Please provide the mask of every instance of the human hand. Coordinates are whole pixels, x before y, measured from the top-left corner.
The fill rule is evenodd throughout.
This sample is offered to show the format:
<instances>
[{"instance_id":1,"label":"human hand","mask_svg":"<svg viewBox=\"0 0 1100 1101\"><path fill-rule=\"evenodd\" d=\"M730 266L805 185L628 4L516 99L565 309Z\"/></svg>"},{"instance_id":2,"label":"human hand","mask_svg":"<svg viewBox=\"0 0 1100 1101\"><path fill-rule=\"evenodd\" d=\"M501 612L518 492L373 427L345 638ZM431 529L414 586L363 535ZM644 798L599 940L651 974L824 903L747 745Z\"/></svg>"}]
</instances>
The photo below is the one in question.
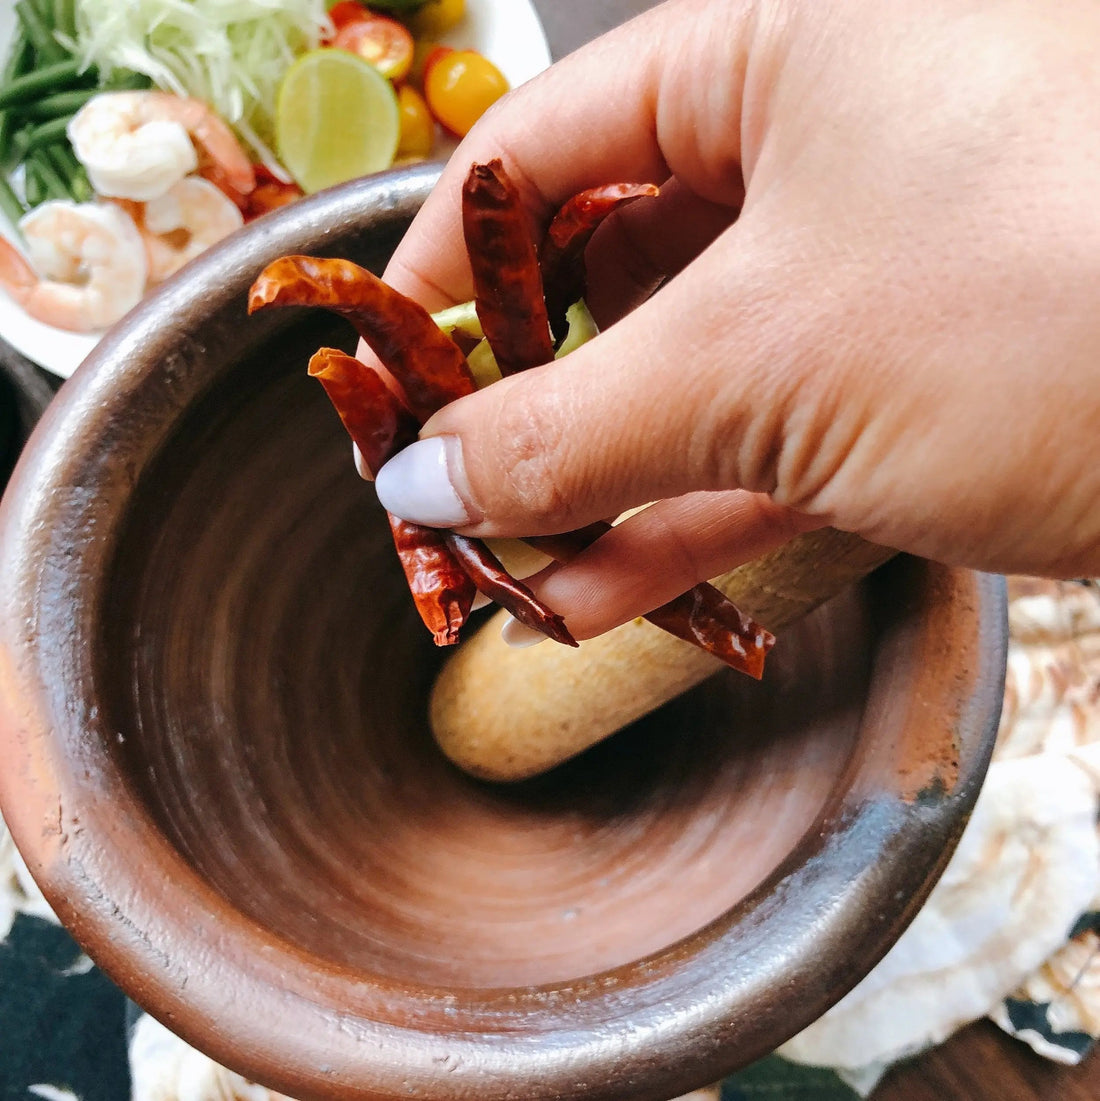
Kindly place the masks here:
<instances>
[{"instance_id":1,"label":"human hand","mask_svg":"<svg viewBox=\"0 0 1100 1101\"><path fill-rule=\"evenodd\" d=\"M482 536L531 535L568 529L656 500L568 565L539 577L533 586L581 638L600 632L811 527L829 524L932 559L990 570L1070 575L1100 571L1100 466L1094 460L1100 415L1100 4L1079 0L1049 10L1017 0L935 0L916 9L900 0L775 1L671 0L570 56L499 103L464 141L388 267L385 279L432 310L472 296L459 213L460 184L471 162L501 157L539 226L566 197L589 185L628 179L662 182L662 195L624 209L600 229L589 248L590 304L606 331L562 361L510 378L441 410L378 477L379 497L397 515Z\"/></svg>"}]
</instances>

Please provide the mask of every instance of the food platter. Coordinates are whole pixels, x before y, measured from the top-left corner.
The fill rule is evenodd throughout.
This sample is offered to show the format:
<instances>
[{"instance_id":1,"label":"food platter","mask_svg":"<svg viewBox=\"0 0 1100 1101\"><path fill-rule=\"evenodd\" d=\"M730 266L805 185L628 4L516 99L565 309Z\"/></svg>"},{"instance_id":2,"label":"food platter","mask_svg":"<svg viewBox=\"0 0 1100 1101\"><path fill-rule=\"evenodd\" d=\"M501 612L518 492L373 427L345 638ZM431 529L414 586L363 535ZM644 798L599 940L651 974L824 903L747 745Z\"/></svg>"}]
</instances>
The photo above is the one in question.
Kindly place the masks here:
<instances>
[{"instance_id":1,"label":"food platter","mask_svg":"<svg viewBox=\"0 0 1100 1101\"><path fill-rule=\"evenodd\" d=\"M475 49L492 60L504 74L513 88L545 69L550 61L549 48L540 21L530 0L466 0L466 16L463 23L442 40L444 44ZM99 340L98 335L68 332L43 324L30 316L0 288L0 339L52 373L63 378L69 377ZM0 4L0 55L5 55L14 30L15 16L13 5ZM0 235L17 244L18 239L13 225L0 213Z\"/></svg>"}]
</instances>

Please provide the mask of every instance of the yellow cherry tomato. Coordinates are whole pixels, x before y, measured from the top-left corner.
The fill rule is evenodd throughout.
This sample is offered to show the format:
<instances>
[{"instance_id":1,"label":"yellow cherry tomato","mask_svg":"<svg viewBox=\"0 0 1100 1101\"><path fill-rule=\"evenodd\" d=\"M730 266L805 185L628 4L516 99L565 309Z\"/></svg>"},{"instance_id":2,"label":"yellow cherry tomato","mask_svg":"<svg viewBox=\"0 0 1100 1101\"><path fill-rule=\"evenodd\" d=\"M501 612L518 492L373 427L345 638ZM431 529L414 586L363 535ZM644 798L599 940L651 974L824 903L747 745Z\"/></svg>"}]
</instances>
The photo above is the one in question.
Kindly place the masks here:
<instances>
[{"instance_id":1,"label":"yellow cherry tomato","mask_svg":"<svg viewBox=\"0 0 1100 1101\"><path fill-rule=\"evenodd\" d=\"M418 38L439 38L458 25L465 16L465 0L428 0L423 5L408 17L407 22L414 35Z\"/></svg>"},{"instance_id":2,"label":"yellow cherry tomato","mask_svg":"<svg viewBox=\"0 0 1100 1101\"><path fill-rule=\"evenodd\" d=\"M400 125L400 134L396 157L398 159L427 157L431 152L434 141L435 123L424 99L415 89L408 85L403 85L397 89L397 95Z\"/></svg>"},{"instance_id":3,"label":"yellow cherry tomato","mask_svg":"<svg viewBox=\"0 0 1100 1101\"><path fill-rule=\"evenodd\" d=\"M422 91L425 85L426 73L440 58L454 51L452 47L446 46L430 40L417 39L415 42L413 60L407 79Z\"/></svg>"},{"instance_id":4,"label":"yellow cherry tomato","mask_svg":"<svg viewBox=\"0 0 1100 1101\"><path fill-rule=\"evenodd\" d=\"M433 63L425 74L425 97L432 113L443 126L460 137L465 135L488 108L509 90L508 82L498 68L484 56L472 50L459 50L450 52Z\"/></svg>"}]
</instances>

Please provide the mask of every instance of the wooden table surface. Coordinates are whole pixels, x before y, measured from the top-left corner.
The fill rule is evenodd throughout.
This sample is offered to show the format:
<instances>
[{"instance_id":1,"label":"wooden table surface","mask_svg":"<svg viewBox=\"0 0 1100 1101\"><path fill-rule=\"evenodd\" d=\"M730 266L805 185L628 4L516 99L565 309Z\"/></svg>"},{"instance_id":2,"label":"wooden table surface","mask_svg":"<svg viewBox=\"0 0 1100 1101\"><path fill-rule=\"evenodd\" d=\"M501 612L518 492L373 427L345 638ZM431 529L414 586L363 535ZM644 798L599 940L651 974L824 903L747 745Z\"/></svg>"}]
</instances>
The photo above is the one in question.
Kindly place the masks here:
<instances>
[{"instance_id":1,"label":"wooden table surface","mask_svg":"<svg viewBox=\"0 0 1100 1101\"><path fill-rule=\"evenodd\" d=\"M1067 1068L1035 1055L1026 1045L1007 1036L989 1021L982 1021L968 1027L934 1050L893 1069L873 1093L870 1101L1100 1101L1100 1053L1095 1053L1079 1067ZM532 0L542 19L555 60L597 35L656 4L659 0Z\"/></svg>"}]
</instances>

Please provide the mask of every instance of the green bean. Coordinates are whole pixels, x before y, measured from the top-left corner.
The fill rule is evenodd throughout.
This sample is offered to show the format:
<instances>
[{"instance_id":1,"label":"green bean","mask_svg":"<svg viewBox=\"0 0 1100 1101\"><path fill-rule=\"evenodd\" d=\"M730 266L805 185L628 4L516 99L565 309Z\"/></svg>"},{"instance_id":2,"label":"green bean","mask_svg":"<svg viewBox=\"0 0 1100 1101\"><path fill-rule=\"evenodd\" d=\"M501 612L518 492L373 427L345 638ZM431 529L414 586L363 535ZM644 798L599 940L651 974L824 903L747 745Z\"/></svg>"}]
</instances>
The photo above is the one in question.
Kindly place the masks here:
<instances>
[{"instance_id":1,"label":"green bean","mask_svg":"<svg viewBox=\"0 0 1100 1101\"><path fill-rule=\"evenodd\" d=\"M76 38L75 0L53 0L52 7L52 19L54 27L62 33L71 38Z\"/></svg>"},{"instance_id":2,"label":"green bean","mask_svg":"<svg viewBox=\"0 0 1100 1101\"><path fill-rule=\"evenodd\" d=\"M13 144L23 158L32 151L46 145L67 139L66 128L72 116L62 116L50 120L32 128L22 130L16 135Z\"/></svg>"},{"instance_id":3,"label":"green bean","mask_svg":"<svg viewBox=\"0 0 1100 1101\"><path fill-rule=\"evenodd\" d=\"M88 84L96 79L95 70L82 71L78 60L72 59L43 67L23 75L7 83L0 91L0 108L26 103L53 92Z\"/></svg>"},{"instance_id":4,"label":"green bean","mask_svg":"<svg viewBox=\"0 0 1100 1101\"><path fill-rule=\"evenodd\" d=\"M17 27L0 81L0 88L23 75L33 66L34 56L33 47L21 27ZM7 164L12 136L16 128L16 120L13 112L5 110L0 112L0 170Z\"/></svg>"},{"instance_id":5,"label":"green bean","mask_svg":"<svg viewBox=\"0 0 1100 1101\"><path fill-rule=\"evenodd\" d=\"M68 57L67 52L53 36L52 31L40 12L26 0L17 0L15 10L23 29L33 44L38 54L39 60L49 62L59 62Z\"/></svg>"},{"instance_id":6,"label":"green bean","mask_svg":"<svg viewBox=\"0 0 1100 1101\"><path fill-rule=\"evenodd\" d=\"M94 192L83 167L68 144L59 142L42 147L39 154L47 159L61 178L68 194L74 201L81 202L90 201L94 196Z\"/></svg>"},{"instance_id":7,"label":"green bean","mask_svg":"<svg viewBox=\"0 0 1100 1101\"><path fill-rule=\"evenodd\" d=\"M21 27L17 27L3 71L3 83L6 84L12 80L25 74L33 68L34 56L33 45L23 31Z\"/></svg>"},{"instance_id":8,"label":"green bean","mask_svg":"<svg viewBox=\"0 0 1100 1101\"><path fill-rule=\"evenodd\" d=\"M47 120L62 115L71 115L100 92L96 87L58 92L22 106L19 110L23 117L35 121Z\"/></svg>"},{"instance_id":9,"label":"green bean","mask_svg":"<svg viewBox=\"0 0 1100 1101\"><path fill-rule=\"evenodd\" d=\"M16 228L20 219L26 211L21 201L4 177L0 175L0 209Z\"/></svg>"},{"instance_id":10,"label":"green bean","mask_svg":"<svg viewBox=\"0 0 1100 1101\"><path fill-rule=\"evenodd\" d=\"M78 165L69 182L70 192L76 202L89 202L96 198L95 193L83 165Z\"/></svg>"},{"instance_id":11,"label":"green bean","mask_svg":"<svg viewBox=\"0 0 1100 1101\"><path fill-rule=\"evenodd\" d=\"M75 158L67 155L69 148L65 143L58 142L44 146L31 155L41 162L46 161L61 180L68 195L74 198L70 182L77 165Z\"/></svg>"},{"instance_id":12,"label":"green bean","mask_svg":"<svg viewBox=\"0 0 1100 1101\"><path fill-rule=\"evenodd\" d=\"M68 199L72 197L65 181L46 155L44 148L32 152L25 163L28 170L33 166L43 186L47 199Z\"/></svg>"},{"instance_id":13,"label":"green bean","mask_svg":"<svg viewBox=\"0 0 1100 1101\"><path fill-rule=\"evenodd\" d=\"M16 121L11 111L0 111L0 177L13 169L15 161L12 155L13 147L13 138L16 127Z\"/></svg>"},{"instance_id":14,"label":"green bean","mask_svg":"<svg viewBox=\"0 0 1100 1101\"><path fill-rule=\"evenodd\" d=\"M41 179L33 162L28 162L25 167L24 186L28 206L34 207L45 201L46 195Z\"/></svg>"},{"instance_id":15,"label":"green bean","mask_svg":"<svg viewBox=\"0 0 1100 1101\"><path fill-rule=\"evenodd\" d=\"M44 147L45 153L57 169L66 179L76 172L80 164L71 146L66 142L57 142Z\"/></svg>"},{"instance_id":16,"label":"green bean","mask_svg":"<svg viewBox=\"0 0 1100 1101\"><path fill-rule=\"evenodd\" d=\"M1 86L24 74L33 62L33 46L18 27L4 69ZM10 170L12 166L12 141L17 125L16 115L13 110L0 110L0 173Z\"/></svg>"},{"instance_id":17,"label":"green bean","mask_svg":"<svg viewBox=\"0 0 1100 1101\"><path fill-rule=\"evenodd\" d=\"M6 131L0 134L4 139L6 143L0 152L0 172L4 172L9 174L15 170L25 154L23 146L23 132L29 129L29 125L20 120L14 111L3 112L3 121L7 126L0 126L0 130Z\"/></svg>"},{"instance_id":18,"label":"green bean","mask_svg":"<svg viewBox=\"0 0 1100 1101\"><path fill-rule=\"evenodd\" d=\"M153 87L152 79L145 74L131 71L116 71L106 82L101 90L117 91L122 90L145 90Z\"/></svg>"}]
</instances>

